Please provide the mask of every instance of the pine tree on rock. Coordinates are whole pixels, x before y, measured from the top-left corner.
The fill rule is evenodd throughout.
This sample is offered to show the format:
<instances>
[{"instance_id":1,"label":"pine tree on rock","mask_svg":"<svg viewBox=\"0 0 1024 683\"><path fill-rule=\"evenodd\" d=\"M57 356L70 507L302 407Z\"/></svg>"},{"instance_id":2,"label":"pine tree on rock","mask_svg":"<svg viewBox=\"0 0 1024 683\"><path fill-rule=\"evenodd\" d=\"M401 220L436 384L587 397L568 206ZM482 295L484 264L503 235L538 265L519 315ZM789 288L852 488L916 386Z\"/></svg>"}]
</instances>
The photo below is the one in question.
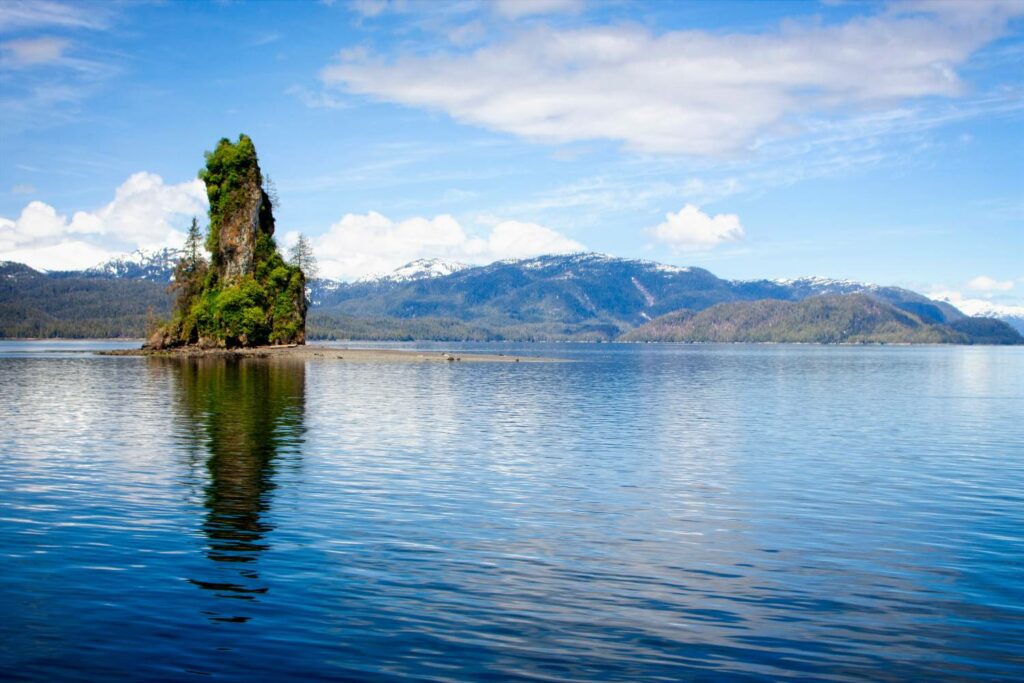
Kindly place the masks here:
<instances>
[{"instance_id":1,"label":"pine tree on rock","mask_svg":"<svg viewBox=\"0 0 1024 683\"><path fill-rule=\"evenodd\" d=\"M300 233L296 242L291 248L289 252L289 262L294 266L299 268L303 273L307 281L315 279L318 274L318 265L310 241L305 235Z\"/></svg>"},{"instance_id":2,"label":"pine tree on rock","mask_svg":"<svg viewBox=\"0 0 1024 683\"><path fill-rule=\"evenodd\" d=\"M209 267L202 250L203 237L200 230L197 219L193 217L188 232L183 252L174 269L173 280L168 287L168 293L178 292L175 304L175 312L184 317L191 308L199 291L200 292Z\"/></svg>"}]
</instances>

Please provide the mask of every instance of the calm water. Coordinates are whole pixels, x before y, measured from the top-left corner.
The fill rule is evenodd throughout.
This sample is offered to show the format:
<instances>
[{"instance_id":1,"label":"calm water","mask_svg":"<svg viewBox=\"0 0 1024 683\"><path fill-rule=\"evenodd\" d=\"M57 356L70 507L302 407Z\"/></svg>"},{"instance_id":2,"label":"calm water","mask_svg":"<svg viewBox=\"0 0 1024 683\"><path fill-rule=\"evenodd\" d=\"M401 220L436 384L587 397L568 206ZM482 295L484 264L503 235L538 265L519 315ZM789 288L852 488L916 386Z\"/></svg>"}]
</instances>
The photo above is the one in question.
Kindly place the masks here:
<instances>
[{"instance_id":1,"label":"calm water","mask_svg":"<svg viewBox=\"0 0 1024 683\"><path fill-rule=\"evenodd\" d=\"M0 677L10 679L275 680L582 680L1012 680L1024 676L1024 349L577 345L481 348L573 358L573 363L496 365L188 362L89 355L86 345L1 344L0 351Z\"/></svg>"}]
</instances>

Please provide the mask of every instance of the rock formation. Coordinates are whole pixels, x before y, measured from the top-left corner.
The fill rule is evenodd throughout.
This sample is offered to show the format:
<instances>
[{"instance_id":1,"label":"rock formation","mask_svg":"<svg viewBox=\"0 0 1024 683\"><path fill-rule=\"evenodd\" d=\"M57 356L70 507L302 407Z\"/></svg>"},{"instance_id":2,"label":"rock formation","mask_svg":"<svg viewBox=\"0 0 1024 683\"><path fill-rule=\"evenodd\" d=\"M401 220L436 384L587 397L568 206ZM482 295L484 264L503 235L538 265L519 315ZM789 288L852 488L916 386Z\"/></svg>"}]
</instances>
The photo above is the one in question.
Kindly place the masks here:
<instances>
[{"instance_id":1,"label":"rock formation","mask_svg":"<svg viewBox=\"0 0 1024 683\"><path fill-rule=\"evenodd\" d=\"M220 279L225 282L234 281L253 274L255 269L257 240L262 235L273 237L275 223L270 199L262 186L262 176L251 139L243 134L235 146L226 139L221 140L215 152L207 154L207 167L199 174L206 184L210 207L210 233L207 246L214 259Z\"/></svg>"},{"instance_id":2,"label":"rock formation","mask_svg":"<svg viewBox=\"0 0 1024 683\"><path fill-rule=\"evenodd\" d=\"M190 262L183 261L176 270L175 288L179 293L174 317L151 336L147 344L151 349L187 345L228 348L276 344L305 343L305 276L299 268L286 263L277 250L273 237L275 225L272 201L265 189L254 145L248 136L241 134L236 144L222 138L214 151L206 153L206 166L199 175L206 185L210 208L206 247L212 262L193 254Z\"/></svg>"}]
</instances>

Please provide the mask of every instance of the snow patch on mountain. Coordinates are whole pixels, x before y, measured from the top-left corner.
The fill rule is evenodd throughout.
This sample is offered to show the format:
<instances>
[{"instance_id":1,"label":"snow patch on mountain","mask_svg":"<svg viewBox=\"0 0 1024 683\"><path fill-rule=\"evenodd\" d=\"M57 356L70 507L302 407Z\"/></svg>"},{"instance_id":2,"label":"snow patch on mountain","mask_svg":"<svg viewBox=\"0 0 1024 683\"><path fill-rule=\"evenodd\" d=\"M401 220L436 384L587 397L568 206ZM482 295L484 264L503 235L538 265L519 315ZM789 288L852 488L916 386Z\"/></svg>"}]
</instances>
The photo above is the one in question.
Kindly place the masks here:
<instances>
[{"instance_id":1,"label":"snow patch on mountain","mask_svg":"<svg viewBox=\"0 0 1024 683\"><path fill-rule=\"evenodd\" d=\"M1024 306L1000 304L984 299L965 298L959 292L947 291L938 291L927 294L931 299L947 303L954 306L968 316L992 318L1002 320L1024 335Z\"/></svg>"},{"instance_id":2,"label":"snow patch on mountain","mask_svg":"<svg viewBox=\"0 0 1024 683\"><path fill-rule=\"evenodd\" d=\"M508 259L500 260L497 264L517 266L526 270L538 270L548 268L558 267L602 265L610 263L622 263L635 265L650 271L672 274L690 272L692 268L664 264L646 260L622 258L599 252L579 252L568 254L545 255L524 259Z\"/></svg>"},{"instance_id":3,"label":"snow patch on mountain","mask_svg":"<svg viewBox=\"0 0 1024 683\"><path fill-rule=\"evenodd\" d=\"M644 298L647 306L650 307L655 304L655 298L647 288L642 285L636 277L632 277L631 281Z\"/></svg>"},{"instance_id":4,"label":"snow patch on mountain","mask_svg":"<svg viewBox=\"0 0 1024 683\"><path fill-rule=\"evenodd\" d=\"M691 272L689 271L693 270L689 267L674 266L650 261L641 261L641 263L647 265L657 272L670 273L670 274Z\"/></svg>"},{"instance_id":5,"label":"snow patch on mountain","mask_svg":"<svg viewBox=\"0 0 1024 683\"><path fill-rule=\"evenodd\" d=\"M355 281L360 283L383 282L405 282L447 276L470 267L466 264L455 262L450 262L437 258L430 259L419 259L406 264L389 273L368 276Z\"/></svg>"},{"instance_id":6,"label":"snow patch on mountain","mask_svg":"<svg viewBox=\"0 0 1024 683\"><path fill-rule=\"evenodd\" d=\"M769 280L779 285L796 289L806 289L822 294L847 293L876 290L879 286L872 283L864 283L847 279L836 279L817 276L807 276L795 278L781 278Z\"/></svg>"},{"instance_id":7,"label":"snow patch on mountain","mask_svg":"<svg viewBox=\"0 0 1024 683\"><path fill-rule=\"evenodd\" d=\"M118 256L84 271L85 276L104 277L115 279L140 279L161 282L170 282L175 265L181 256L181 250L169 248L151 251L139 250Z\"/></svg>"}]
</instances>

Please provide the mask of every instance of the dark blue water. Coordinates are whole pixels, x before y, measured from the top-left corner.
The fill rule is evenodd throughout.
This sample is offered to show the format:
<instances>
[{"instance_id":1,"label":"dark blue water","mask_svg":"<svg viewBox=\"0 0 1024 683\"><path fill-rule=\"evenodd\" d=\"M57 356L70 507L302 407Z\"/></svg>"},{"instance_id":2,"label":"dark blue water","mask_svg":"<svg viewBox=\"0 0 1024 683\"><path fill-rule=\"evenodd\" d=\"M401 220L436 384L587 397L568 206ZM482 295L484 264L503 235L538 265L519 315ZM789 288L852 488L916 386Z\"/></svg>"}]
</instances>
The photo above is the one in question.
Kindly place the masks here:
<instances>
[{"instance_id":1,"label":"dark blue water","mask_svg":"<svg viewBox=\"0 0 1024 683\"><path fill-rule=\"evenodd\" d=\"M604 345L527 346L513 350L576 360L557 364L224 363L92 356L78 348L6 343L0 354L0 677L18 680L667 680L1013 680L1024 674L1024 348Z\"/></svg>"}]
</instances>

